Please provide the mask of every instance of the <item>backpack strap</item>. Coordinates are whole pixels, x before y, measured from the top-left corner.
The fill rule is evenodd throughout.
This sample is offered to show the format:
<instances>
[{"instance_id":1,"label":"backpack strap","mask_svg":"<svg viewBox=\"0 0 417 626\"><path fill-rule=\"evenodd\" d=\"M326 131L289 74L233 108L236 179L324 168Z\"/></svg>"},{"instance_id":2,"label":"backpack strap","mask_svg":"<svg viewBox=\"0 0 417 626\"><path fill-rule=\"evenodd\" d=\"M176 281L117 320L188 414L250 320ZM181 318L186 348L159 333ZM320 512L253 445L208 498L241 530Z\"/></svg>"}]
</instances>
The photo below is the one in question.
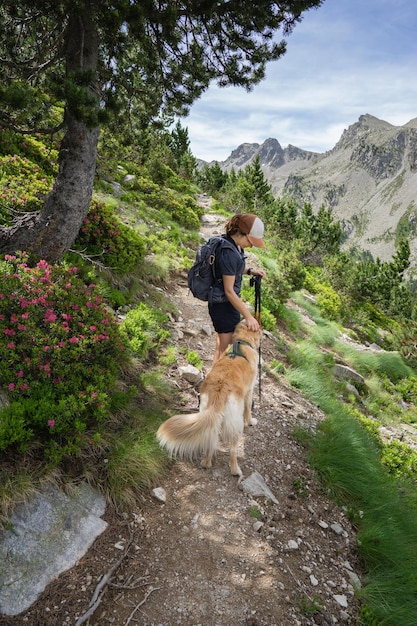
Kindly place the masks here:
<instances>
[{"instance_id":1,"label":"backpack strap","mask_svg":"<svg viewBox=\"0 0 417 626\"><path fill-rule=\"evenodd\" d=\"M218 277L218 252L224 248L228 248L235 251L240 257L240 254L234 243L230 242L224 237L215 237L215 239L220 239L217 243L212 256L214 256L213 262L211 263L213 272L213 277L214 281L220 281L222 277Z\"/></svg>"}]
</instances>

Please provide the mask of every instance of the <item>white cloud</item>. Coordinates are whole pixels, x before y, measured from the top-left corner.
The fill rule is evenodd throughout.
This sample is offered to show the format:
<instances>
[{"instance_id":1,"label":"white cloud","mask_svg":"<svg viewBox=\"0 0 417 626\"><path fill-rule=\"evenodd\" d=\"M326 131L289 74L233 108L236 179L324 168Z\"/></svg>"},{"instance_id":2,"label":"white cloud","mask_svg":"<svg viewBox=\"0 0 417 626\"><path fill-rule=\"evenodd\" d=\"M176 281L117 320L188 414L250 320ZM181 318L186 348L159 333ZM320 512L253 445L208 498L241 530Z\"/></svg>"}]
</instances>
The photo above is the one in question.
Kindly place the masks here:
<instances>
[{"instance_id":1,"label":"white cloud","mask_svg":"<svg viewBox=\"0 0 417 626\"><path fill-rule=\"evenodd\" d=\"M191 148L194 155L207 161L226 159L230 152L243 142L261 143L268 137L275 137L283 147L290 143L304 149L324 152L335 145L344 129L357 121L360 115L368 113L395 125L402 125L417 116L417 80L415 76L415 64L417 56L417 15L413 0L326 0L318 10L308 12L288 40L288 52L282 59L267 66L267 78L249 93L242 89L211 87L193 106L189 116L181 122L188 127Z\"/></svg>"}]
</instances>

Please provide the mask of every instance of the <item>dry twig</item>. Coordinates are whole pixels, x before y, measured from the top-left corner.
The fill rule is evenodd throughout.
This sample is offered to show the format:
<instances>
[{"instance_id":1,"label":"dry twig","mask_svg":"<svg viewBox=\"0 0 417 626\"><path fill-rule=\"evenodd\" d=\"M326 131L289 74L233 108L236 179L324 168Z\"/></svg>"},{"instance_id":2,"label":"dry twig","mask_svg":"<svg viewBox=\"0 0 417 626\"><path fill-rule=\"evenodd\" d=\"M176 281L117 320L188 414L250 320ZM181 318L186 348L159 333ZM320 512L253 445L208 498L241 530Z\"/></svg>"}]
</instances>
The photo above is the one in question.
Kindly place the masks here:
<instances>
[{"instance_id":1,"label":"dry twig","mask_svg":"<svg viewBox=\"0 0 417 626\"><path fill-rule=\"evenodd\" d=\"M80 626L86 622L94 613L100 604L105 590L104 587L109 584L111 578L122 562L127 555L132 542L132 538L127 546L125 551L119 559L107 572L101 579L97 585L90 601L89 608L83 615L79 617L75 625L76 626Z\"/></svg>"},{"instance_id":2,"label":"dry twig","mask_svg":"<svg viewBox=\"0 0 417 626\"><path fill-rule=\"evenodd\" d=\"M136 612L147 600L150 595L155 591L161 589L158 587L154 588L149 589L142 601L138 603L126 621L124 625L124 626L128 626L129 622L130 623L134 616Z\"/></svg>"}]
</instances>

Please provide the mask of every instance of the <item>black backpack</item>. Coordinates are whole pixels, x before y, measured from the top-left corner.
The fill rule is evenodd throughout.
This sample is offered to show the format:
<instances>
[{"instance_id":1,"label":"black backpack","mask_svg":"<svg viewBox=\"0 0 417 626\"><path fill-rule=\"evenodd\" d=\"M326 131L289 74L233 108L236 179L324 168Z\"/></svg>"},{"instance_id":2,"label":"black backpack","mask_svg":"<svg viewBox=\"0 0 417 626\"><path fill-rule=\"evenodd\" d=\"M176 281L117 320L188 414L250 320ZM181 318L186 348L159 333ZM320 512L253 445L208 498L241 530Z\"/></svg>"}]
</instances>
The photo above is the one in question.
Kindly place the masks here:
<instances>
[{"instance_id":1,"label":"black backpack","mask_svg":"<svg viewBox=\"0 0 417 626\"><path fill-rule=\"evenodd\" d=\"M221 278L216 278L216 255L221 248L226 247L234 248L233 244L221 237L217 236L209 239L197 252L195 262L188 272L188 286L193 296L201 300L211 302L212 300L212 291L216 282L221 282Z\"/></svg>"}]
</instances>

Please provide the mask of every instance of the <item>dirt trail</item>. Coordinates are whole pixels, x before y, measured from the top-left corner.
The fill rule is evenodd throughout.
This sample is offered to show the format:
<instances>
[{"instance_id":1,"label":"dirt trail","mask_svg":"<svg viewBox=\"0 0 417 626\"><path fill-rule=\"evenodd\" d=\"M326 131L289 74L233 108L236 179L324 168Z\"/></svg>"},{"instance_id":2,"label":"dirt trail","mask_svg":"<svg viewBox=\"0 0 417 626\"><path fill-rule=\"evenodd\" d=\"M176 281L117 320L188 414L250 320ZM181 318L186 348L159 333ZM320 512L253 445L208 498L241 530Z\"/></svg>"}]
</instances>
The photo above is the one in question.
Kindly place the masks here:
<instances>
[{"instance_id":1,"label":"dirt trail","mask_svg":"<svg viewBox=\"0 0 417 626\"><path fill-rule=\"evenodd\" d=\"M288 626L354 624L359 605L353 594L353 586L360 572L355 553L355 534L346 515L327 499L306 461L305 453L292 434L296 427L314 428L324 416L295 390L263 373L261 399L255 394L254 416L259 423L248 430L242 443L240 465L246 478L256 471L262 476L278 503L264 497L247 496L238 486L237 479L230 474L227 450L220 450L213 468L205 471L197 464L177 462L158 486L166 493L166 502L161 502L151 493L145 494L129 514L120 518L108 511L109 527L75 568L61 576L24 615L0 623L9 626L17 625L50 626L74 625L86 611L99 581L120 561L105 586L97 609L87 623L93 626L175 626ZM205 304L197 301L189 294L185 280L173 286L172 297L180 313L171 325L179 334L178 342L199 353L205 360L205 368L209 369L214 347L214 336L209 336L202 328L210 325ZM198 401L196 390L179 375L178 362L168 373L183 390L185 408L197 407ZM279 357L275 339L265 334L262 345L264 363Z\"/></svg>"}]
</instances>

